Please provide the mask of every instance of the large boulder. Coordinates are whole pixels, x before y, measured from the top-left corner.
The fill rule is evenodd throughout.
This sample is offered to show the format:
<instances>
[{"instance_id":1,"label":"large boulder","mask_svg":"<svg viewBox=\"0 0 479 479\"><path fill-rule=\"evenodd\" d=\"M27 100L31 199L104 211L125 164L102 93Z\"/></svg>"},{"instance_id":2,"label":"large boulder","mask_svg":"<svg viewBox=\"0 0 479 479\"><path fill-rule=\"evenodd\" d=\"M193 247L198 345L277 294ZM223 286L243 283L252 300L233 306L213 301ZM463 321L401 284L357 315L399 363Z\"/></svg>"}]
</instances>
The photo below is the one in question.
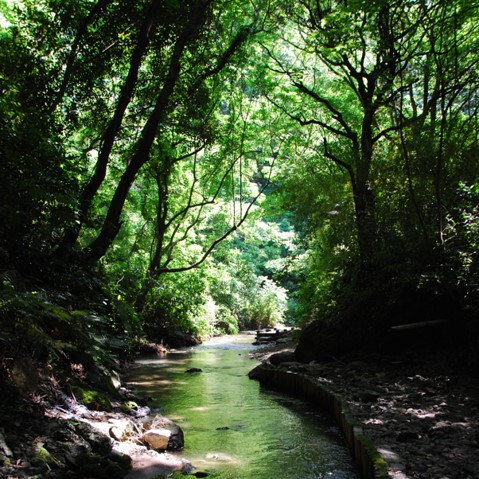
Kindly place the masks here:
<instances>
[{"instance_id":1,"label":"large boulder","mask_svg":"<svg viewBox=\"0 0 479 479\"><path fill-rule=\"evenodd\" d=\"M176 450L184 448L184 434L182 430L179 425L167 418L163 416L158 414L154 418L150 423L145 423L145 427L147 427L149 431L154 430L162 431L166 430L170 432L166 449L171 450Z\"/></svg>"},{"instance_id":2,"label":"large boulder","mask_svg":"<svg viewBox=\"0 0 479 479\"><path fill-rule=\"evenodd\" d=\"M150 448L158 451L159 450L163 451L168 449L168 446L171 435L171 431L169 429L165 429L153 428L145 432L141 437L141 441Z\"/></svg>"}]
</instances>

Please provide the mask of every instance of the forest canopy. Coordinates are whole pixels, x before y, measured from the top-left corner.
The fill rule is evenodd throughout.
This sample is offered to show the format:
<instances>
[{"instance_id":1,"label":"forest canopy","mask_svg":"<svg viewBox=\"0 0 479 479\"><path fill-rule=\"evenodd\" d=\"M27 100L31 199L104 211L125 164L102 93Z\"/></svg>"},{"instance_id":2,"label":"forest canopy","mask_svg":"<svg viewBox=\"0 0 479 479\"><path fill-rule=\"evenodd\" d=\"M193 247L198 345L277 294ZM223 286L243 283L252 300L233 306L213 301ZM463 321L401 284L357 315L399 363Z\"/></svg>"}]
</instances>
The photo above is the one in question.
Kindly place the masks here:
<instances>
[{"instance_id":1,"label":"forest canopy","mask_svg":"<svg viewBox=\"0 0 479 479\"><path fill-rule=\"evenodd\" d=\"M479 2L459 0L324 0L144 0L126 1L104 0L1 0L0 5L0 163L2 182L0 205L1 342L5 357L22 336L22 348L43 338L33 355L66 354L65 343L74 343L70 350L87 350L92 358L145 336L154 341L175 341L284 323L298 325L310 321L339 324L342 332L363 341L401 320L438 319L454 320L477 344L478 280L479 187L478 100Z\"/></svg>"}]
</instances>

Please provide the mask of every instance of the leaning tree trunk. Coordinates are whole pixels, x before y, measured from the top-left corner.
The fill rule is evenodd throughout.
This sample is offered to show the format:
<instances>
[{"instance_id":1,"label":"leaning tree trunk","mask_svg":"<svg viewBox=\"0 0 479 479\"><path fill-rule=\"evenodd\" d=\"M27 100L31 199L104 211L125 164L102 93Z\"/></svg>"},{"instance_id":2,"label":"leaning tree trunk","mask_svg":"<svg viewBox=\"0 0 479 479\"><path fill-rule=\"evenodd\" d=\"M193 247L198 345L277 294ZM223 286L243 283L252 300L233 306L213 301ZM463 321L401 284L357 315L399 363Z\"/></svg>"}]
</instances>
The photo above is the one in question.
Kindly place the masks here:
<instances>
[{"instance_id":1,"label":"leaning tree trunk","mask_svg":"<svg viewBox=\"0 0 479 479\"><path fill-rule=\"evenodd\" d=\"M80 231L88 216L94 197L105 179L108 163L115 139L120 130L126 110L131 100L137 81L143 57L147 49L157 15L157 6L158 2L154 0L151 4L147 12L139 33L135 48L130 61L130 66L127 77L123 86L112 118L103 136L101 146L93 175L87 183L82 191L80 199L78 221L66 229L63 239L55 253L57 256L65 254L72 249L78 238Z\"/></svg>"},{"instance_id":2,"label":"leaning tree trunk","mask_svg":"<svg viewBox=\"0 0 479 479\"><path fill-rule=\"evenodd\" d=\"M159 125L163 118L181 71L181 58L187 44L197 32L201 26L209 0L201 2L198 9L192 12L188 23L183 31L179 34L172 52L168 71L164 85L159 94L154 108L142 131L140 138L137 143L134 153L128 165L119 182L112 199L100 233L87 249L86 260L94 263L104 256L117 234L121 225L120 218L127 195L139 171L148 161L150 157L150 151L156 135Z\"/></svg>"},{"instance_id":3,"label":"leaning tree trunk","mask_svg":"<svg viewBox=\"0 0 479 479\"><path fill-rule=\"evenodd\" d=\"M156 244L154 253L150 260L149 266L139 292L135 301L135 307L137 311L141 313L145 306L147 297L155 282L158 278L157 272L159 268L164 247L165 237L167 226L166 222L168 213L168 167L163 171L157 171L155 177L157 183L158 201L157 207L156 228L155 236Z\"/></svg>"}]
</instances>

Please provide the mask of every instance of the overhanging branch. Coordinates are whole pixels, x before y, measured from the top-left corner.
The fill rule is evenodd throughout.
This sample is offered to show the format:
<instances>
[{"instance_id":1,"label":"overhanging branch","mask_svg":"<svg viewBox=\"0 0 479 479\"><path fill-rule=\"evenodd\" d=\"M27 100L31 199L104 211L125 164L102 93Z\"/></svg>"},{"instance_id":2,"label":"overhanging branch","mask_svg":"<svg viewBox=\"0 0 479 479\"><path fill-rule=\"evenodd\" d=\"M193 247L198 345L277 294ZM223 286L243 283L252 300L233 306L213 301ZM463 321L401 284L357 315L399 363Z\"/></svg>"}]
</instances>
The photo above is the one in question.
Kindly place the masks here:
<instances>
[{"instance_id":1,"label":"overhanging branch","mask_svg":"<svg viewBox=\"0 0 479 479\"><path fill-rule=\"evenodd\" d=\"M208 248L198 260L186 266L173 268L164 267L157 270L158 275L169 273L177 273L187 271L195 268L199 266L209 257L216 247L219 244L223 241L241 226L246 220L253 206L269 185L271 180L271 176L275 161L273 160L267 180L256 196L252 199L240 220L236 223L235 223L220 236L213 241Z\"/></svg>"}]
</instances>

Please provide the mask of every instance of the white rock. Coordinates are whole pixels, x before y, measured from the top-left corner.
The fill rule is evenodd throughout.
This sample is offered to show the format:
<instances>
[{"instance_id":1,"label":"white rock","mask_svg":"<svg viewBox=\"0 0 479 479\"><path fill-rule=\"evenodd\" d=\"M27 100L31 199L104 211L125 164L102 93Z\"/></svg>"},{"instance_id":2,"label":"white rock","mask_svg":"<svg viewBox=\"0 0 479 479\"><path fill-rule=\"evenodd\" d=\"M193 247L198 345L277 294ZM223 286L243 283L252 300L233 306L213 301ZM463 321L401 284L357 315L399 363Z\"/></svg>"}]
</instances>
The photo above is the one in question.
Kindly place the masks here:
<instances>
[{"instance_id":1,"label":"white rock","mask_svg":"<svg viewBox=\"0 0 479 479\"><path fill-rule=\"evenodd\" d=\"M12 457L13 455L12 451L11 450L8 446L6 442L5 438L1 432L0 433L0 452L3 452L4 455L8 457Z\"/></svg>"},{"instance_id":2,"label":"white rock","mask_svg":"<svg viewBox=\"0 0 479 479\"><path fill-rule=\"evenodd\" d=\"M128 438L138 433L138 431L134 424L131 420L127 419L110 419L108 423L112 426L108 429L109 436L118 441L126 440Z\"/></svg>"}]
</instances>

